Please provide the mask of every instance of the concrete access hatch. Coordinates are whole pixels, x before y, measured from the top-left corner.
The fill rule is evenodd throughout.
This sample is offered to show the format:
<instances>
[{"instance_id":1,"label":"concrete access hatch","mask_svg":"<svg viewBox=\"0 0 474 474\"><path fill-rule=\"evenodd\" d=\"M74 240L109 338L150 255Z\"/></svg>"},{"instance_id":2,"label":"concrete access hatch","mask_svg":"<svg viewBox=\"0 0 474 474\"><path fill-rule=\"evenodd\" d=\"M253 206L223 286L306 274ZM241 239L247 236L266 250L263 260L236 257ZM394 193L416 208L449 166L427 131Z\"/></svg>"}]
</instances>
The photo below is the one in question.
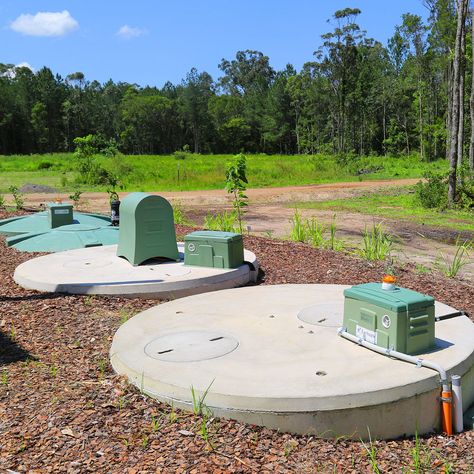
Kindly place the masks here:
<instances>
[{"instance_id":1,"label":"concrete access hatch","mask_svg":"<svg viewBox=\"0 0 474 474\"><path fill-rule=\"evenodd\" d=\"M238 340L233 337L220 332L206 331L183 331L162 336L155 339L146 345L144 349L145 355L161 361L178 362L194 362L212 359L224 356L235 350L239 344Z\"/></svg>"}]
</instances>

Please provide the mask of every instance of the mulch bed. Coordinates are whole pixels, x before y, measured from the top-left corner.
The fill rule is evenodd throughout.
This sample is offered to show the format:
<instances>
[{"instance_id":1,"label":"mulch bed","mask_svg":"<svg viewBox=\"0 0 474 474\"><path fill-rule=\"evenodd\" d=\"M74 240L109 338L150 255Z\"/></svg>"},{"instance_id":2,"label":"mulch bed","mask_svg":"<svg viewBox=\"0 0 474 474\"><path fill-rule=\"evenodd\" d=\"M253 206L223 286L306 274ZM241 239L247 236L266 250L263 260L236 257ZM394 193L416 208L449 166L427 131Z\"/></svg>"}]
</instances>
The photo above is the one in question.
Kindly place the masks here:
<instances>
[{"instance_id":1,"label":"mulch bed","mask_svg":"<svg viewBox=\"0 0 474 474\"><path fill-rule=\"evenodd\" d=\"M372 472L370 459L363 442L344 439L326 440L311 436L295 436L233 421L215 420L208 427L212 448L200 434L201 418L145 397L122 378L113 373L108 362L108 352L114 332L126 318L158 303L154 300L126 299L106 297L50 295L21 289L11 280L15 267L32 256L8 248L0 242L0 471L40 473L50 472L93 473L210 472ZM331 283L352 284L378 280L384 272L383 264L373 264L337 253L313 249L306 245L254 237L245 237L245 246L257 254L264 273L260 284L302 283ZM415 470L414 439L373 442L378 468L383 472L474 472L474 432L467 432L452 437L436 434L421 438L421 469ZM438 299L474 315L474 287L433 274L419 275L409 266L397 269L400 284L433 295ZM178 226L178 234L188 230Z\"/></svg>"}]
</instances>

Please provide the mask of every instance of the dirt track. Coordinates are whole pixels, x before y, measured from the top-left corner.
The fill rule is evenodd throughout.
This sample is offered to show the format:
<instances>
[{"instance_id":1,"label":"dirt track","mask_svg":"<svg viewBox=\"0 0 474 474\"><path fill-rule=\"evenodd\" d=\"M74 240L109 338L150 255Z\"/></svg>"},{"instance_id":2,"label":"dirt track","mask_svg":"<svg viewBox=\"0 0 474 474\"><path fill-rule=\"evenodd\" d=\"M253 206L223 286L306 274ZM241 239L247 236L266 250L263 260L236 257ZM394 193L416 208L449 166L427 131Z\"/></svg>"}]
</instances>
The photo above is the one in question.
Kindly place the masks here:
<instances>
[{"instance_id":1,"label":"dirt track","mask_svg":"<svg viewBox=\"0 0 474 474\"><path fill-rule=\"evenodd\" d=\"M247 189L250 204L246 216L246 221L250 228L250 232L259 235L278 237L284 237L288 235L290 227L290 220L294 212L291 206L291 202L314 201L349 198L366 191L390 187L416 184L418 179L363 181L286 187ZM456 248L452 245L458 233L454 231L424 226L412 223L351 212L338 212L336 218L338 237L355 247L359 244L365 226L382 221L387 229L397 240L396 255L401 261L418 263L431 268L442 255L453 257ZM202 224L204 217L208 212L230 207L230 196L223 190L214 190L169 192L156 192L174 203L180 203L187 214L196 224ZM99 212L109 212L109 207L107 193L83 193L81 201L80 210ZM37 207L41 204L57 197L68 199L68 194L47 194L39 193L26 195L25 202L27 206ZM333 218L335 212L309 209L300 211L304 217L315 217L323 223L329 223ZM474 263L463 268L463 275L471 280L474 276ZM120 193L121 198L128 193ZM6 196L8 202L12 197ZM472 235L465 235L467 239Z\"/></svg>"}]
</instances>

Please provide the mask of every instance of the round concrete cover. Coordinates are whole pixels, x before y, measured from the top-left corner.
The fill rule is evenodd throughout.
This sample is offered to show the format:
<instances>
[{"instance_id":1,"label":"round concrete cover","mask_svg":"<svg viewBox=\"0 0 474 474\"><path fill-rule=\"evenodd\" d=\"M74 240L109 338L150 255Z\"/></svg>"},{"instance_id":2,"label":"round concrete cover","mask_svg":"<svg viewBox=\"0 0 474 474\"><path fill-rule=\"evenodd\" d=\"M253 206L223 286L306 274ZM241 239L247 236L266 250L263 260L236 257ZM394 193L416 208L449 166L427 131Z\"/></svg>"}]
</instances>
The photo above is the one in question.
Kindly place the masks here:
<instances>
[{"instance_id":1,"label":"round concrete cover","mask_svg":"<svg viewBox=\"0 0 474 474\"><path fill-rule=\"evenodd\" d=\"M298 314L297 318L303 322L313 325L337 328L342 327L343 319L344 303L342 299L339 301L326 303L322 302L319 304L310 306L301 310Z\"/></svg>"},{"instance_id":2,"label":"round concrete cover","mask_svg":"<svg viewBox=\"0 0 474 474\"><path fill-rule=\"evenodd\" d=\"M101 246L56 253L35 258L23 263L15 269L14 280L23 287L40 291L79 294L98 294L153 298L169 299L244 285L256 278L258 264L254 253L244 250L244 260L250 263L255 270L251 270L249 264L244 264L237 268L229 269L222 269L192 266L185 266L183 261L175 262L148 261L141 265L133 266L127 260L116 255L117 245ZM184 243L177 243L181 258L183 258Z\"/></svg>"},{"instance_id":3,"label":"round concrete cover","mask_svg":"<svg viewBox=\"0 0 474 474\"><path fill-rule=\"evenodd\" d=\"M335 320L330 305L342 309L344 285L268 285L227 290L189 297L162 304L141 313L127 321L115 334L110 351L112 365L117 372L128 376L133 383L152 396L164 401L172 401L176 406L192 409L191 387L201 395L208 390L205 402L215 415L236 419L285 431L300 433L315 433L321 436L345 436L367 437L367 425L373 438L390 438L435 430L439 427L439 377L437 372L380 355L340 337L332 324ZM466 405L474 403L474 325L465 315L436 323L436 348L422 357L442 365L449 371L463 376L463 395ZM224 336L239 342L238 346L224 354L233 345L228 346L214 358L207 358L200 350L187 361L150 357L150 352L172 355L176 345L174 337L184 333ZM304 322L298 317L304 308L311 322ZM442 312L453 313L453 308L443 305ZM318 322L327 317L328 324ZM212 347L209 341L202 345Z\"/></svg>"},{"instance_id":4,"label":"round concrete cover","mask_svg":"<svg viewBox=\"0 0 474 474\"><path fill-rule=\"evenodd\" d=\"M231 352L237 348L239 344L237 340L230 336L226 336L219 332L203 331L183 331L166 335L155 339L146 345L144 350L146 355L155 359L170 362L193 362L221 357Z\"/></svg>"}]
</instances>

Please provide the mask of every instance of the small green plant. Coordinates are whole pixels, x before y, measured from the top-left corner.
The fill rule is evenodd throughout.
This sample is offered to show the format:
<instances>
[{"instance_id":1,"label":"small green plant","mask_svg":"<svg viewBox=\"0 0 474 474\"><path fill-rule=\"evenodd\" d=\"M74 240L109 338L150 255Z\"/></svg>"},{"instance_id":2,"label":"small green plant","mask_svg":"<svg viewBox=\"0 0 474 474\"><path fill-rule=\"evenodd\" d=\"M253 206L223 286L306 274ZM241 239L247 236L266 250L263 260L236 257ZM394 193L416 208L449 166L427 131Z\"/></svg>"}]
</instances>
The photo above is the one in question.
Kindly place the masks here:
<instances>
[{"instance_id":1,"label":"small green plant","mask_svg":"<svg viewBox=\"0 0 474 474\"><path fill-rule=\"evenodd\" d=\"M0 378L0 385L4 386L8 386L8 371L5 369L3 369Z\"/></svg>"},{"instance_id":2,"label":"small green plant","mask_svg":"<svg viewBox=\"0 0 474 474\"><path fill-rule=\"evenodd\" d=\"M307 237L306 236L306 230L304 222L298 209L295 209L293 216L290 220L292 225L291 229L290 238L292 241L299 242L305 242Z\"/></svg>"},{"instance_id":3,"label":"small green plant","mask_svg":"<svg viewBox=\"0 0 474 474\"><path fill-rule=\"evenodd\" d=\"M245 207L248 206L248 198L245 193L248 182L246 175L246 157L242 154L237 154L231 163L228 163L226 170L226 189L228 193L233 195L233 200L232 205L237 217L238 227L241 234L243 233L243 216Z\"/></svg>"},{"instance_id":4,"label":"small green plant","mask_svg":"<svg viewBox=\"0 0 474 474\"><path fill-rule=\"evenodd\" d=\"M120 324L123 324L129 320L131 316L130 312L123 308L122 308L119 310Z\"/></svg>"},{"instance_id":5,"label":"small green plant","mask_svg":"<svg viewBox=\"0 0 474 474\"><path fill-rule=\"evenodd\" d=\"M79 205L82 193L82 191L78 190L80 189L76 187L73 191L71 195L69 195L69 197L73 202L74 207L76 207L76 209Z\"/></svg>"},{"instance_id":6,"label":"small green plant","mask_svg":"<svg viewBox=\"0 0 474 474\"><path fill-rule=\"evenodd\" d=\"M392 249L393 242L390 234L386 233L381 223L372 225L374 226L370 230L366 225L362 243L362 246L355 252L360 256L370 261L384 260L389 257Z\"/></svg>"},{"instance_id":7,"label":"small green plant","mask_svg":"<svg viewBox=\"0 0 474 474\"><path fill-rule=\"evenodd\" d=\"M9 191L12 195L14 201L15 207L17 210L21 210L23 208L24 204L24 194L20 192L19 188L15 185L11 185L8 189L9 189Z\"/></svg>"},{"instance_id":8,"label":"small green plant","mask_svg":"<svg viewBox=\"0 0 474 474\"><path fill-rule=\"evenodd\" d=\"M344 249L344 244L342 240L336 238L337 229L336 222L336 216L334 215L332 221L329 226L329 238L327 242L326 247L332 250L336 251L340 251Z\"/></svg>"},{"instance_id":9,"label":"small green plant","mask_svg":"<svg viewBox=\"0 0 474 474\"><path fill-rule=\"evenodd\" d=\"M200 429L200 434L201 438L205 441L206 445L210 446L212 449L212 444L210 439L209 430L208 428L210 423L213 421L209 420L208 416L203 416L201 420Z\"/></svg>"},{"instance_id":10,"label":"small green plant","mask_svg":"<svg viewBox=\"0 0 474 474\"><path fill-rule=\"evenodd\" d=\"M174 403L172 402L170 406L170 412L168 416L170 424L176 422L178 418L176 412L175 413Z\"/></svg>"},{"instance_id":11,"label":"small green plant","mask_svg":"<svg viewBox=\"0 0 474 474\"><path fill-rule=\"evenodd\" d=\"M419 274L426 274L430 272L430 269L424 265L420 263L415 263L415 271Z\"/></svg>"},{"instance_id":12,"label":"small green plant","mask_svg":"<svg viewBox=\"0 0 474 474\"><path fill-rule=\"evenodd\" d=\"M50 366L50 371L49 369L50 374L52 377L56 377L58 375L59 369L57 366L53 364L54 365Z\"/></svg>"},{"instance_id":13,"label":"small green plant","mask_svg":"<svg viewBox=\"0 0 474 474\"><path fill-rule=\"evenodd\" d=\"M97 361L99 373L99 378L101 379L105 377L106 370L108 366L108 362L107 359L102 358Z\"/></svg>"},{"instance_id":14,"label":"small green plant","mask_svg":"<svg viewBox=\"0 0 474 474\"><path fill-rule=\"evenodd\" d=\"M307 239L312 246L316 248L320 248L324 247L325 240L324 236L326 232L326 227L322 224L315 218L311 218L306 220L305 225L306 229L306 233Z\"/></svg>"},{"instance_id":15,"label":"small green plant","mask_svg":"<svg viewBox=\"0 0 474 474\"><path fill-rule=\"evenodd\" d=\"M149 439L147 435L143 435L141 442L141 445L143 449L146 449L148 447L149 443Z\"/></svg>"},{"instance_id":16,"label":"small green plant","mask_svg":"<svg viewBox=\"0 0 474 474\"><path fill-rule=\"evenodd\" d=\"M119 200L119 196L115 189L107 189L107 192L109 196L109 201L110 203L113 201L117 201Z\"/></svg>"},{"instance_id":17,"label":"small green plant","mask_svg":"<svg viewBox=\"0 0 474 474\"><path fill-rule=\"evenodd\" d=\"M151 416L151 431L154 432L158 432L162 425L162 419L164 415L162 413L159 417L155 417L155 416L153 413Z\"/></svg>"},{"instance_id":18,"label":"small green plant","mask_svg":"<svg viewBox=\"0 0 474 474\"><path fill-rule=\"evenodd\" d=\"M284 455L287 459L289 457L292 451L298 447L298 443L296 440L292 439L291 439L285 443L284 448Z\"/></svg>"},{"instance_id":19,"label":"small green plant","mask_svg":"<svg viewBox=\"0 0 474 474\"><path fill-rule=\"evenodd\" d=\"M5 207L5 199L3 195L1 193L0 196L0 208L4 209Z\"/></svg>"},{"instance_id":20,"label":"small green plant","mask_svg":"<svg viewBox=\"0 0 474 474\"><path fill-rule=\"evenodd\" d=\"M180 225L192 225L192 224L187 218L185 215L183 207L181 203L182 202L177 201L173 203L173 215L174 223Z\"/></svg>"},{"instance_id":21,"label":"small green plant","mask_svg":"<svg viewBox=\"0 0 474 474\"><path fill-rule=\"evenodd\" d=\"M215 230L229 232L235 232L237 228L238 218L236 213L234 210L229 212L225 210L221 213L217 212L213 214L209 213L206 216L204 220L204 228L210 230Z\"/></svg>"},{"instance_id":22,"label":"small green plant","mask_svg":"<svg viewBox=\"0 0 474 474\"><path fill-rule=\"evenodd\" d=\"M209 385L201 396L198 396L195 391L193 386L191 386L191 391L193 403L193 411L195 415L209 414L209 410L205 403L205 399L214 381L213 379Z\"/></svg>"},{"instance_id":23,"label":"small green plant","mask_svg":"<svg viewBox=\"0 0 474 474\"><path fill-rule=\"evenodd\" d=\"M444 254L440 254L440 256L436 264L438 268L445 276L449 278L453 278L457 276L460 270L466 265L470 263L470 259L469 252L472 248L472 242L467 241L461 242L458 237L456 241L456 252L452 258Z\"/></svg>"},{"instance_id":24,"label":"small green plant","mask_svg":"<svg viewBox=\"0 0 474 474\"><path fill-rule=\"evenodd\" d=\"M369 443L368 447L362 440L362 443L364 447L369 458L370 465L372 470L374 474L380 474L380 470L378 466L377 457L377 453L375 445L371 438L370 431L371 430L368 431L369 435Z\"/></svg>"},{"instance_id":25,"label":"small green plant","mask_svg":"<svg viewBox=\"0 0 474 474\"><path fill-rule=\"evenodd\" d=\"M14 324L14 323L11 324L10 333L10 338L13 342L16 338L16 330Z\"/></svg>"},{"instance_id":26,"label":"small green plant","mask_svg":"<svg viewBox=\"0 0 474 474\"><path fill-rule=\"evenodd\" d=\"M337 229L334 215L333 220L329 226L327 226L321 223L315 218L303 219L298 209L295 209L293 216L290 220L292 225L290 233L290 240L298 242L303 242L311 244L314 248L324 248L339 251L343 249L344 245L342 241L336 238Z\"/></svg>"},{"instance_id":27,"label":"small green plant","mask_svg":"<svg viewBox=\"0 0 474 474\"><path fill-rule=\"evenodd\" d=\"M93 305L95 299L93 295L89 295L84 298L84 305L89 306Z\"/></svg>"},{"instance_id":28,"label":"small green plant","mask_svg":"<svg viewBox=\"0 0 474 474\"><path fill-rule=\"evenodd\" d=\"M120 411L121 410L126 407L126 406L128 403L127 398L126 400L125 396L119 396L117 402L117 407Z\"/></svg>"}]
</instances>

